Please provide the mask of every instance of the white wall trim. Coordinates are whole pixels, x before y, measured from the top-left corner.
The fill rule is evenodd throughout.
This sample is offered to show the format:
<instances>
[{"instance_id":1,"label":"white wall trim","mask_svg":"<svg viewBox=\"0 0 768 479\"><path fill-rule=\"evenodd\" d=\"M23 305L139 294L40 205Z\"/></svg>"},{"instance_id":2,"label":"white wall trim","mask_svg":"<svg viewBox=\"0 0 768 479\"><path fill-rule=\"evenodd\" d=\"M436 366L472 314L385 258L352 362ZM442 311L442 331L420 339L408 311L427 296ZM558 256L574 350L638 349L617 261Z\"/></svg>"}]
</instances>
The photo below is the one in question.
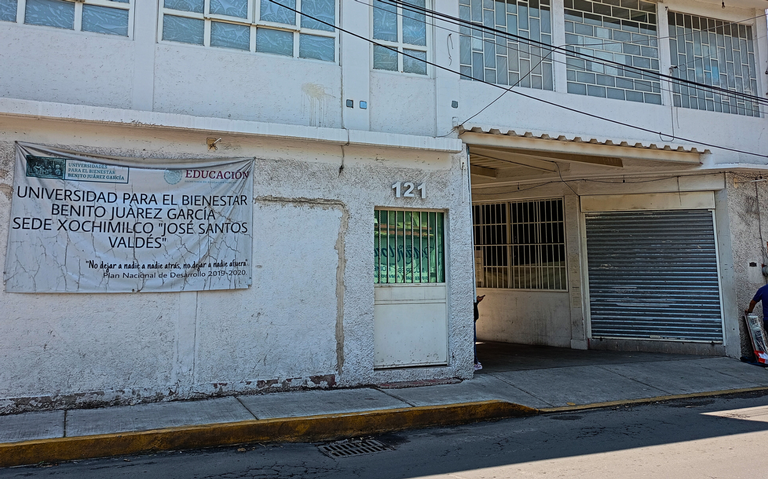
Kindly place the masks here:
<instances>
[{"instance_id":1,"label":"white wall trim","mask_svg":"<svg viewBox=\"0 0 768 479\"><path fill-rule=\"evenodd\" d=\"M703 192L660 193L654 194L581 196L581 213L603 211L653 210L696 209L715 209L714 192L708 191Z\"/></svg>"},{"instance_id":2,"label":"white wall trim","mask_svg":"<svg viewBox=\"0 0 768 479\"><path fill-rule=\"evenodd\" d=\"M341 145L351 145L372 146L458 153L463 151L463 143L460 139L444 138L319 127L193 116L188 115L143 111L6 98L0 98L0 116L16 116L32 118L113 124L145 128L155 128L199 131L316 141Z\"/></svg>"}]
</instances>

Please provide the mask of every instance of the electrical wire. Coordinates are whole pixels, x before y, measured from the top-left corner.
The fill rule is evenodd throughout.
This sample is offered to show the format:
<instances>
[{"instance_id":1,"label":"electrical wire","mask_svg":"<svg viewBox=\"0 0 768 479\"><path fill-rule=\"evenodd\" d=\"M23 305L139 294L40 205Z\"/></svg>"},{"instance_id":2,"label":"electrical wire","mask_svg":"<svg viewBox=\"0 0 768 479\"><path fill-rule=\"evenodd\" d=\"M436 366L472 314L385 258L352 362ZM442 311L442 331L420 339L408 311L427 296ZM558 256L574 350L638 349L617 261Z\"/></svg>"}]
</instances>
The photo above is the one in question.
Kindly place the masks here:
<instances>
[{"instance_id":1,"label":"electrical wire","mask_svg":"<svg viewBox=\"0 0 768 479\"><path fill-rule=\"evenodd\" d=\"M723 22L723 25L699 30L697 31L704 32L709 32L722 26L726 25L739 25L745 22L757 19L767 17L765 12L756 16L736 21L715 20L716 22L719 21ZM679 13L683 15L695 16L699 16L686 13L680 12L671 12L676 14ZM658 37L658 39L674 38L668 34L667 36ZM682 38L687 39L687 35L688 34L684 33ZM758 40L766 37L762 36L755 38ZM691 36L696 32L691 31ZM667 8L667 14L669 14L668 7Z\"/></svg>"},{"instance_id":2,"label":"electrical wire","mask_svg":"<svg viewBox=\"0 0 768 479\"><path fill-rule=\"evenodd\" d=\"M599 64L619 67L625 70L630 70L643 75L666 80L670 82L690 87L717 92L722 95L747 99L768 106L768 99L711 85L701 83L668 75L638 67L631 66L611 60L603 59L596 56L569 50L570 45L564 47L560 46L553 46L537 40L531 39L463 19L422 7L406 3L402 0L382 0L400 7L404 10L424 15L434 19L439 19L447 23L459 26L465 26L471 29L491 33L502 37L511 38L523 43L548 50L553 50L565 55L581 59L587 59Z\"/></svg>"},{"instance_id":3,"label":"electrical wire","mask_svg":"<svg viewBox=\"0 0 768 479\"><path fill-rule=\"evenodd\" d=\"M495 40L483 39L482 41L485 43L490 43L497 46L505 49L509 49L520 53L524 53L533 57L537 57L543 59L538 64L543 63L543 60L551 55L555 51L551 45L547 48L542 49L550 51L545 55L541 55L531 52L524 52L518 48L510 46L507 42L501 43L496 42ZM398 16L405 17L405 14L399 13L395 10L394 13L391 9L375 6L376 1L372 4L362 0L354 0L357 2L368 6L372 8L381 10L390 13L392 13ZM726 90L730 94L721 93L717 93L723 97L732 98L737 101L739 92L734 91L730 90ZM710 85L705 84L701 83L696 83L703 87L695 87L689 86L690 89L703 92L710 89ZM680 94L673 89L666 88L660 84L657 91L662 92L667 92L675 94ZM433 27L453 33L456 31L446 27L440 26L433 22ZM517 86L522 80L531 74L534 67L533 67L513 86ZM555 59L557 58L553 58L549 60L554 63L564 64L568 65L566 61ZM759 109L755 110L754 108L745 106L745 109L752 112L756 112L760 115ZM463 75L461 76L470 79L475 80L475 78L470 76ZM556 48L565 48L572 45L563 45ZM457 26L463 26L457 23L446 22L446 23L453 24ZM624 43L622 42L608 41L608 43ZM598 44L589 44L592 46L598 46ZM597 61L592 62L597 63L606 64ZM759 97L754 97L759 100L763 100ZM462 124L470 120L468 119L461 123ZM498 98L491 103L495 103L499 98ZM474 27L474 24L471 24L470 28ZM378 0L382 3L385 0ZM434 19L434 15L429 17ZM658 75L658 72L651 72L654 73ZM620 63L619 65L627 66ZM688 62L684 65L688 66ZM648 76L648 73L643 74ZM669 38L667 37L660 37L663 38ZM649 80L644 77L643 79ZM690 63L696 60L692 60ZM636 68L635 66L630 68ZM654 81L651 78L650 81ZM504 94L500 95L504 97ZM447 135L441 135L446 137ZM765 104L768 106L768 103ZM768 100L764 101L768 102Z\"/></svg>"},{"instance_id":4,"label":"electrical wire","mask_svg":"<svg viewBox=\"0 0 768 479\"><path fill-rule=\"evenodd\" d=\"M693 143L704 146L762 158L768 158L768 155L738 149L667 134L663 132L654 130L636 125L587 112L529 95L523 93L515 90L508 90L512 93L522 97L581 115L626 127L632 129L656 135L664 135L682 141ZM288 10L333 28L348 35L392 51L396 53L448 72L455 74L460 74L455 71L443 66L403 52L399 52L397 48L382 44L376 41L338 26L292 8L284 5L275 0L266 0ZM495 88L506 89L502 86L482 80L474 80Z\"/></svg>"},{"instance_id":5,"label":"electrical wire","mask_svg":"<svg viewBox=\"0 0 768 479\"><path fill-rule=\"evenodd\" d=\"M529 69L528 73L522 76L515 84L510 86L495 99L489 103L477 112L466 119L460 123L462 125L467 122L474 118L480 114L499 100L505 95L511 91L514 87L519 85L525 78L532 74L532 73L538 66L542 64L545 60L552 52L551 52L546 55L541 57L538 63L534 66Z\"/></svg>"}]
</instances>

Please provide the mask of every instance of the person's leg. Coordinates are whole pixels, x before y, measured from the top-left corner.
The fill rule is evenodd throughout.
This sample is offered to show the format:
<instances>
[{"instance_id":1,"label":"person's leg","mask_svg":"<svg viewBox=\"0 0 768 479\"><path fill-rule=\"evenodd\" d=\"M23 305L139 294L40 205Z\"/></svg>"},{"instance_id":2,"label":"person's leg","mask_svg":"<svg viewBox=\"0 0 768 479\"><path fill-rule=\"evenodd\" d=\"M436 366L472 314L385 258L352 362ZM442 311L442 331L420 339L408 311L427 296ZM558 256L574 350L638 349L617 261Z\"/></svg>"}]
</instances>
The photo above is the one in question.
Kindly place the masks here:
<instances>
[{"instance_id":1,"label":"person's leg","mask_svg":"<svg viewBox=\"0 0 768 479\"><path fill-rule=\"evenodd\" d=\"M476 345L477 341L476 330L476 321L474 324L474 339L473 343L474 353L474 363L478 365L477 349Z\"/></svg>"}]
</instances>

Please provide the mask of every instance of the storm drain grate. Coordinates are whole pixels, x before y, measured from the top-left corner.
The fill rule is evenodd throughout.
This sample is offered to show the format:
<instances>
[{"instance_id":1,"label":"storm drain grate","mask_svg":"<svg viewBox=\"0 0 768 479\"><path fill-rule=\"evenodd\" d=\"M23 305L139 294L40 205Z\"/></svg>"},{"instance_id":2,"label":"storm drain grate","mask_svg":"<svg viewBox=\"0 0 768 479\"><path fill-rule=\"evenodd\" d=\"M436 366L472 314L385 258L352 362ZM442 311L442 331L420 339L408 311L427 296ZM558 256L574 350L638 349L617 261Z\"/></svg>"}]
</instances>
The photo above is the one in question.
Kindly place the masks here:
<instances>
[{"instance_id":1,"label":"storm drain grate","mask_svg":"<svg viewBox=\"0 0 768 479\"><path fill-rule=\"evenodd\" d=\"M377 440L370 438L362 438L358 439L348 439L322 445L318 447L321 452L331 457L338 458L369 454L391 450L391 447Z\"/></svg>"}]
</instances>

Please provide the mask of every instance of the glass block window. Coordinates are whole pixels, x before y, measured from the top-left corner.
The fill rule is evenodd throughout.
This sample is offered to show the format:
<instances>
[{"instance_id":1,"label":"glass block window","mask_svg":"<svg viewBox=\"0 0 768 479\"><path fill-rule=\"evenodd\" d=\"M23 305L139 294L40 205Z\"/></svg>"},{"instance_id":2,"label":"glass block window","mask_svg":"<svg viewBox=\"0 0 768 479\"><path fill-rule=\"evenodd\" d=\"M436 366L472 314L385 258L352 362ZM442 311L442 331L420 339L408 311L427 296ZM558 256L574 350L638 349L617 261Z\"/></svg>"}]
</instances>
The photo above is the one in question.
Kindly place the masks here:
<instances>
[{"instance_id":1,"label":"glass block window","mask_svg":"<svg viewBox=\"0 0 768 479\"><path fill-rule=\"evenodd\" d=\"M656 4L637 0L564 0L565 12L566 48L572 52L584 54L630 66L659 72L659 57L658 53ZM602 63L576 55L567 59L567 88L569 93L656 104L661 104L661 87L658 75L640 73L635 70Z\"/></svg>"},{"instance_id":2,"label":"glass block window","mask_svg":"<svg viewBox=\"0 0 768 479\"><path fill-rule=\"evenodd\" d=\"M336 62L337 36L335 28L314 19L318 19L335 26L337 15L337 6L335 0L280 0L280 4L264 0L163 0L162 17L160 32L162 40L214 47ZM291 8L316 18L311 19L288 9Z\"/></svg>"},{"instance_id":3,"label":"glass block window","mask_svg":"<svg viewBox=\"0 0 768 479\"><path fill-rule=\"evenodd\" d=\"M477 287L492 288L547 290L567 290L563 199L546 199L540 200L473 205L473 220Z\"/></svg>"},{"instance_id":4,"label":"glass block window","mask_svg":"<svg viewBox=\"0 0 768 479\"><path fill-rule=\"evenodd\" d=\"M86 0L82 2L59 0L0 0L0 21L16 22L17 19L26 24L128 37L130 30L132 0Z\"/></svg>"},{"instance_id":5,"label":"glass block window","mask_svg":"<svg viewBox=\"0 0 768 479\"><path fill-rule=\"evenodd\" d=\"M444 213L440 212L389 210L375 210L374 215L374 284L409 283L445 283L444 232Z\"/></svg>"},{"instance_id":6,"label":"glass block window","mask_svg":"<svg viewBox=\"0 0 768 479\"><path fill-rule=\"evenodd\" d=\"M497 35L463 25L460 28L460 65L461 78L480 80L502 85L517 85L538 89L553 90L553 65L549 49L523 42L504 36ZM550 45L552 44L552 26L550 6L550 0L460 0L460 18L465 21L475 23Z\"/></svg>"},{"instance_id":7,"label":"glass block window","mask_svg":"<svg viewBox=\"0 0 768 479\"><path fill-rule=\"evenodd\" d=\"M427 66L428 46L427 25L425 15L402 5L396 5L388 1L374 0L373 11L373 37L378 43L391 47L391 49L378 45L373 45L373 69L385 70L427 75ZM426 8L426 0L404 0L405 3L420 8Z\"/></svg>"},{"instance_id":8,"label":"glass block window","mask_svg":"<svg viewBox=\"0 0 768 479\"><path fill-rule=\"evenodd\" d=\"M0 21L16 22L17 16L18 4L17 0L0 0Z\"/></svg>"},{"instance_id":9,"label":"glass block window","mask_svg":"<svg viewBox=\"0 0 768 479\"><path fill-rule=\"evenodd\" d=\"M753 95L760 95L757 89L755 53L751 26L731 23L713 19L678 13L668 12L669 21L670 53L672 64L677 67L672 71L674 77L720 87L731 91ZM713 91L697 89L689 86L673 84L673 106L759 117L759 108L757 104L741 98L720 95Z\"/></svg>"}]
</instances>

